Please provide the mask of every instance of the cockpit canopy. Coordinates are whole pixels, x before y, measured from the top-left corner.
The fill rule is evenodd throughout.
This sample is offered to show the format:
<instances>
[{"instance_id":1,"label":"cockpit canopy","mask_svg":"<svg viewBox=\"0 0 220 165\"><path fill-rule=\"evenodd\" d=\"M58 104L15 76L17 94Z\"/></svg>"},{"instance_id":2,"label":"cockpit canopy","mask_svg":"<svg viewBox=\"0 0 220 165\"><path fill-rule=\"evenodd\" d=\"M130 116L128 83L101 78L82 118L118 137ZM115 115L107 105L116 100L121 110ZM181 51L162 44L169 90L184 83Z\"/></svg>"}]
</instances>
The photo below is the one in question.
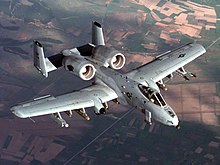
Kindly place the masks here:
<instances>
[{"instance_id":1,"label":"cockpit canopy","mask_svg":"<svg viewBox=\"0 0 220 165\"><path fill-rule=\"evenodd\" d=\"M167 105L161 94L156 90L150 87L145 86L141 84L138 85L138 86L141 92L147 99L153 103L162 107L165 107Z\"/></svg>"}]
</instances>

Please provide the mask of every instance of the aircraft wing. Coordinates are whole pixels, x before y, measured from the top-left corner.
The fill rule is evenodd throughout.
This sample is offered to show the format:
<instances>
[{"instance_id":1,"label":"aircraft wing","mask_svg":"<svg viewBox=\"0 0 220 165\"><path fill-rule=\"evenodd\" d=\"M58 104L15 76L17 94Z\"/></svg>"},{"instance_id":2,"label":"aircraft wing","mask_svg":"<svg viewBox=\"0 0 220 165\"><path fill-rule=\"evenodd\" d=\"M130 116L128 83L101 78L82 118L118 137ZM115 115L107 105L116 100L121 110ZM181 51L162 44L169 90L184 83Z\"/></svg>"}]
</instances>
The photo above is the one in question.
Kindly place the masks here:
<instances>
[{"instance_id":1,"label":"aircraft wing","mask_svg":"<svg viewBox=\"0 0 220 165\"><path fill-rule=\"evenodd\" d=\"M104 85L100 85L98 84L83 89L79 91L66 94L55 97L53 96L47 96L35 99L32 101L24 103L22 103L11 108L12 112L17 116L21 118L25 118L44 115L67 111L69 110L73 110L90 107L95 107L95 112L99 111L102 107L103 109L103 104L107 103L107 102L117 98L118 97L116 93L110 88Z\"/></svg>"},{"instance_id":2,"label":"aircraft wing","mask_svg":"<svg viewBox=\"0 0 220 165\"><path fill-rule=\"evenodd\" d=\"M150 79L154 81L155 82L157 82L176 71L188 63L192 61L206 52L206 51L203 46L200 45L195 43L190 43L174 50L166 52L158 56L152 61L144 65L143 65L136 69L126 74L130 77L141 83L145 81Z\"/></svg>"}]
</instances>

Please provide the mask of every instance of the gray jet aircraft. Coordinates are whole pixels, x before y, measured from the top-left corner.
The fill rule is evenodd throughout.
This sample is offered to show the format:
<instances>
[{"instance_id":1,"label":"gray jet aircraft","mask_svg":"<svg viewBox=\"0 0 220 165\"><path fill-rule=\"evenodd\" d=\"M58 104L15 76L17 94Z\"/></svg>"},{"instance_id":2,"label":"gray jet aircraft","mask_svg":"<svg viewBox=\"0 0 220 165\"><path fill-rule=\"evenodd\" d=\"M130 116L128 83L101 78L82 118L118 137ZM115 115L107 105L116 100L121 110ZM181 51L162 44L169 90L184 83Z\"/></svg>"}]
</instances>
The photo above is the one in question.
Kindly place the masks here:
<instances>
[{"instance_id":1,"label":"gray jet aircraft","mask_svg":"<svg viewBox=\"0 0 220 165\"><path fill-rule=\"evenodd\" d=\"M90 118L85 111L87 107L94 107L96 115L105 114L109 101L113 101L118 104L120 103L124 105L129 104L142 112L145 116L145 120L151 124L153 120L169 126L173 126L179 129L179 121L176 114L160 93L160 88L166 90L166 87L162 80L166 77L171 79L173 77L173 73L176 72L187 80L191 77L195 77L195 74L186 71L183 66L192 61L206 52L203 46L196 43L190 43L178 48L166 52L158 56L152 61L137 68L125 74L121 74L117 70L121 69L125 64L125 56L113 48L105 45L104 37L101 25L97 22L93 22L92 27L92 43L87 44L76 48L63 50L61 53L46 58L44 55L44 51L42 45L37 41L33 41L34 53L34 66L46 77L48 77L48 73L61 67L79 77L83 80L94 80L94 84L79 91L57 96L51 96L49 95L37 98L31 101L19 104L11 108L12 113L21 118L30 118L36 116L51 114L52 118L63 127L67 127L70 125L61 117L61 112L65 112L69 116L76 112L88 121Z\"/></svg>"}]
</instances>

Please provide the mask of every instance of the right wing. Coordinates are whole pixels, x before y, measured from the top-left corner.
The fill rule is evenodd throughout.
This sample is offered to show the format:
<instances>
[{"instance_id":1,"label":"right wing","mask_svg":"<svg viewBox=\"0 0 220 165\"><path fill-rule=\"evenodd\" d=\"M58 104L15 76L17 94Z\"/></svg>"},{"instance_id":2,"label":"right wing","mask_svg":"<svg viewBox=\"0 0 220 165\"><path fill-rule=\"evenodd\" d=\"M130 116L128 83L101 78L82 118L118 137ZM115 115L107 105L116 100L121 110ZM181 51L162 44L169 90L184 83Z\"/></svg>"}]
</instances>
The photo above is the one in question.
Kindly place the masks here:
<instances>
[{"instance_id":1,"label":"right wing","mask_svg":"<svg viewBox=\"0 0 220 165\"><path fill-rule=\"evenodd\" d=\"M51 114L68 111L72 110L83 109L89 107L95 107L95 113L99 113L100 109L105 107L104 106L107 102L115 99L118 97L116 93L110 88L108 86L102 85L97 84L83 89L79 91L66 94L55 97L53 96L49 96L47 97L34 99L33 101L21 104L19 104L11 108L11 111L17 116L21 118L25 118L44 115Z\"/></svg>"},{"instance_id":2,"label":"right wing","mask_svg":"<svg viewBox=\"0 0 220 165\"><path fill-rule=\"evenodd\" d=\"M157 57L152 61L139 67L132 71L126 74L130 77L141 83L142 83L149 80L150 79L154 81L155 83L159 81L181 68L185 65L192 61L206 52L206 51L203 46L195 43L190 43L174 50L168 51Z\"/></svg>"}]
</instances>

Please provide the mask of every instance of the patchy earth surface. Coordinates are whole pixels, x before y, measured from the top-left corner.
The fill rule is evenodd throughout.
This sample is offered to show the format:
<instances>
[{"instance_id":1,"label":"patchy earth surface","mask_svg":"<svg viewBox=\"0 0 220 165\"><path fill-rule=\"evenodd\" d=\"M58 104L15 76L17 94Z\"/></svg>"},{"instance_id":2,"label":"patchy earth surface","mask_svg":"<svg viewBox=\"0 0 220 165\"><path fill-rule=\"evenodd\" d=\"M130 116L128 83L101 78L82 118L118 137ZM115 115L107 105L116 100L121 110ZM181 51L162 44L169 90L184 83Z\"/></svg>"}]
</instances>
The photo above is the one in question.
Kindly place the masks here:
<instances>
[{"instance_id":1,"label":"patchy earth surface","mask_svg":"<svg viewBox=\"0 0 220 165\"><path fill-rule=\"evenodd\" d=\"M195 3L188 1L184 4L161 1L152 1L153 7L144 1L104 1L98 0L94 1L68 0L57 1L56 3L52 0L39 1L35 0L2 0L0 4L0 91L0 126L1 130L0 139L0 164L115 164L207 164L219 164L219 145L220 141L219 122L219 84L220 80L219 71L220 60L219 55L220 44L219 39L220 35L219 30L219 1L195 1ZM120 119L131 108L116 105L110 102L110 110L106 116L94 116L93 109L87 109L92 121L86 122L79 116L75 115L71 118L64 117L70 124L69 129L62 129L47 116L33 118L34 122L28 119L19 119L13 116L9 110L11 106L19 102L29 100L47 94L56 95L79 89L91 84L91 82L83 82L78 78L66 72L62 69L50 74L49 78L45 79L33 68L32 42L35 38L43 43L47 57L67 48L71 48L91 41L91 23L94 19L103 23L106 41L108 46L113 46L126 55L127 59L127 65L123 71L131 70L142 64L150 61L157 55L170 49L195 40L208 48L206 55L191 63L186 69L197 73L197 79L187 82L176 76L174 81L168 83L169 90L163 93L167 101L179 115L182 127L179 131L155 123L151 127L145 124L143 114L133 111L125 117ZM190 10L186 6L194 9L197 4L199 11L211 10L212 17L206 15L200 23L198 16L204 14ZM170 9L172 5L188 11L189 17L182 10L176 11ZM115 121L119 121L110 129L103 134L103 130L107 130ZM171 14L181 12L176 15ZM204 19L209 20L204 23Z\"/></svg>"}]
</instances>

